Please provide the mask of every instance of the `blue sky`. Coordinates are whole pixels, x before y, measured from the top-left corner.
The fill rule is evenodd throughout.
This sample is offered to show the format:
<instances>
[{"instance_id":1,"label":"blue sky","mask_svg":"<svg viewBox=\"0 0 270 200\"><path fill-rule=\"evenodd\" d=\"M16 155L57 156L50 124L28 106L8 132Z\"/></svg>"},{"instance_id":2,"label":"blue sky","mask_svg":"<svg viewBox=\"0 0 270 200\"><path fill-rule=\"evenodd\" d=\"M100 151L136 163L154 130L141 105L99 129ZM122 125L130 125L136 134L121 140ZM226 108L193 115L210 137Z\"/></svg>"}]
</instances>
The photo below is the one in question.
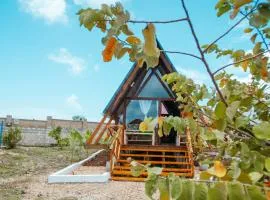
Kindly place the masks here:
<instances>
[{"instance_id":1,"label":"blue sky","mask_svg":"<svg viewBox=\"0 0 270 200\"><path fill-rule=\"evenodd\" d=\"M112 3L116 0L3 0L0 4L1 17L0 22L1 26L0 49L0 117L10 114L17 118L44 119L49 115L58 118L71 119L72 115L82 114L89 120L96 121L100 119L103 109L132 65L127 58L106 63L102 61L101 53L103 47L100 41L103 34L98 30L90 32L79 26L78 18L75 14L80 8L89 6L98 8L101 3ZM205 44L211 42L233 24L226 15L217 19L214 8L216 0L201 1L195 0L186 0L188 8L201 44ZM184 16L179 0L164 1L160 0L121 0L125 7L130 11L132 18L142 20L152 19L161 20L180 18ZM172 24L164 24L156 26L158 38L165 50L178 50L198 54L186 22ZM182 73L192 78L199 83L203 82L211 86L204 68L200 63L192 58L180 55L174 55L170 54L169 57L177 69ZM246 25L245 21L227 37L219 42L220 46L224 48L239 48L250 49L251 45L247 36L243 36L242 31ZM229 59L216 60L213 56L207 56L212 70L230 62ZM142 38L141 30L145 25L132 25L133 30ZM240 72L236 69L232 69L240 79L246 80L246 74Z\"/></svg>"}]
</instances>

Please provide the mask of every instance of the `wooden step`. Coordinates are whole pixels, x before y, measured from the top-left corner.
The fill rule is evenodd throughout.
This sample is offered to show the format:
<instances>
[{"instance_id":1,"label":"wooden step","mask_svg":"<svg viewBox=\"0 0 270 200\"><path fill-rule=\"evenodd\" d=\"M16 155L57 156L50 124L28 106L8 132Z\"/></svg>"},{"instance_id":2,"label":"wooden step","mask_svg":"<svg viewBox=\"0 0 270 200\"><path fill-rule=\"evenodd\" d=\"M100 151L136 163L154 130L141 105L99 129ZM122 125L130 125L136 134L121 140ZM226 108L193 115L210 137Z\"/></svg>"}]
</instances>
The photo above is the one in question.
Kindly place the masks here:
<instances>
[{"instance_id":1,"label":"wooden step","mask_svg":"<svg viewBox=\"0 0 270 200\"><path fill-rule=\"evenodd\" d=\"M132 176L132 175L131 171L114 170L113 170L112 174L115 175L125 175ZM177 176L181 176L190 177L192 176L192 173L173 173ZM162 171L161 176L168 176L170 172L163 172ZM142 176L146 176L149 174L146 172L144 172L140 175Z\"/></svg>"},{"instance_id":2,"label":"wooden step","mask_svg":"<svg viewBox=\"0 0 270 200\"><path fill-rule=\"evenodd\" d=\"M151 146L147 146L145 147L142 145L139 146L139 145L134 146L130 145L124 145L126 146L121 146L121 150L137 151L154 152L188 152L187 148L185 147L169 147L169 149L166 145L165 147L156 146L155 145L152 149Z\"/></svg>"},{"instance_id":3,"label":"wooden step","mask_svg":"<svg viewBox=\"0 0 270 200\"><path fill-rule=\"evenodd\" d=\"M121 156L124 157L145 157L160 158L190 158L187 156L183 156L167 155L161 155L145 154L120 154L120 158Z\"/></svg>"},{"instance_id":4,"label":"wooden step","mask_svg":"<svg viewBox=\"0 0 270 200\"><path fill-rule=\"evenodd\" d=\"M143 164L148 164L146 163L155 164L165 164L180 165L189 165L192 163L188 162L183 162L167 161L150 161L136 160L136 162ZM117 160L118 163L130 163L126 160Z\"/></svg>"},{"instance_id":5,"label":"wooden step","mask_svg":"<svg viewBox=\"0 0 270 200\"><path fill-rule=\"evenodd\" d=\"M143 182L147 179L144 177L123 177L113 176L112 175L111 180L118 181L130 181L139 182Z\"/></svg>"},{"instance_id":6,"label":"wooden step","mask_svg":"<svg viewBox=\"0 0 270 200\"><path fill-rule=\"evenodd\" d=\"M165 172L192 172L192 169L189 169L185 168L187 169L173 168L162 168L162 171ZM113 169L125 171L125 170L129 170L132 168L129 166L115 166Z\"/></svg>"}]
</instances>

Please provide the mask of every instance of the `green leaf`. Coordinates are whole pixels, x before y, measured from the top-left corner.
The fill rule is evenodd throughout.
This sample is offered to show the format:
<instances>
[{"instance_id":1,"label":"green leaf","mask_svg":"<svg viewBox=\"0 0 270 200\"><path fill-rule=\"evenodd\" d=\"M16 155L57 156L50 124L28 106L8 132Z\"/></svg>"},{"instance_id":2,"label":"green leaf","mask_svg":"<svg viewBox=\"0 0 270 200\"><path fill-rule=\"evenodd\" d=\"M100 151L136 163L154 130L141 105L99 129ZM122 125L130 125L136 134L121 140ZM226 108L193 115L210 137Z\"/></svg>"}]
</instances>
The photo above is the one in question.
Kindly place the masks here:
<instances>
[{"instance_id":1,"label":"green leaf","mask_svg":"<svg viewBox=\"0 0 270 200\"><path fill-rule=\"evenodd\" d=\"M158 186L160 194L160 198L158 199L163 200L170 200L169 186L169 182L167 178L159 177L158 180Z\"/></svg>"},{"instance_id":2,"label":"green leaf","mask_svg":"<svg viewBox=\"0 0 270 200\"><path fill-rule=\"evenodd\" d=\"M224 5L218 9L217 16L219 17L228 12L229 10L230 12L231 6L230 4L226 2L227 3L222 4Z\"/></svg>"},{"instance_id":3,"label":"green leaf","mask_svg":"<svg viewBox=\"0 0 270 200\"><path fill-rule=\"evenodd\" d=\"M213 131L209 129L202 129L201 136L203 139L207 141L216 140L217 138Z\"/></svg>"},{"instance_id":4,"label":"green leaf","mask_svg":"<svg viewBox=\"0 0 270 200\"><path fill-rule=\"evenodd\" d=\"M266 122L263 122L259 124L254 126L253 128L253 132L258 139L263 139L261 140L267 139L265 140L270 140L270 123L265 121Z\"/></svg>"},{"instance_id":5,"label":"green leaf","mask_svg":"<svg viewBox=\"0 0 270 200\"><path fill-rule=\"evenodd\" d=\"M223 119L225 117L226 109L226 105L222 102L221 101L219 102L218 103L215 108L215 114L218 120L219 119Z\"/></svg>"},{"instance_id":6,"label":"green leaf","mask_svg":"<svg viewBox=\"0 0 270 200\"><path fill-rule=\"evenodd\" d=\"M153 195L157 190L157 177L158 179L157 175L154 174L150 174L147 178L145 184L145 194L151 199L153 199L152 195L153 197Z\"/></svg>"},{"instance_id":7,"label":"green leaf","mask_svg":"<svg viewBox=\"0 0 270 200\"><path fill-rule=\"evenodd\" d=\"M263 172L263 171L265 164L265 157L261 155L261 154L256 151L253 152L256 154L253 165L254 165L254 169L258 172Z\"/></svg>"},{"instance_id":8,"label":"green leaf","mask_svg":"<svg viewBox=\"0 0 270 200\"><path fill-rule=\"evenodd\" d=\"M250 25L255 27L258 28L265 26L267 24L268 20L261 15L257 13L252 15L251 16L249 22Z\"/></svg>"},{"instance_id":9,"label":"green leaf","mask_svg":"<svg viewBox=\"0 0 270 200\"><path fill-rule=\"evenodd\" d=\"M209 188L208 193L208 200L227 200L227 188L225 183L223 182L217 182L213 187Z\"/></svg>"},{"instance_id":10,"label":"green leaf","mask_svg":"<svg viewBox=\"0 0 270 200\"><path fill-rule=\"evenodd\" d=\"M121 28L121 29L124 34L129 36L130 35L134 35L134 33L129 29L128 25L124 24Z\"/></svg>"},{"instance_id":11,"label":"green leaf","mask_svg":"<svg viewBox=\"0 0 270 200\"><path fill-rule=\"evenodd\" d=\"M141 165L135 161L133 161L130 163L131 167L131 174L136 177L140 176L145 170L145 167L142 165Z\"/></svg>"},{"instance_id":12,"label":"green leaf","mask_svg":"<svg viewBox=\"0 0 270 200\"><path fill-rule=\"evenodd\" d=\"M170 185L170 191L172 199L172 200L176 200L179 199L180 196L182 191L182 183L179 177L180 176L176 176L172 173L171 172L168 176L169 181Z\"/></svg>"},{"instance_id":13,"label":"green leaf","mask_svg":"<svg viewBox=\"0 0 270 200\"><path fill-rule=\"evenodd\" d=\"M201 172L200 173L200 180L209 180L213 175L207 172L208 171L203 171Z\"/></svg>"},{"instance_id":14,"label":"green leaf","mask_svg":"<svg viewBox=\"0 0 270 200\"><path fill-rule=\"evenodd\" d=\"M227 122L226 119L218 119L220 120L216 120L215 123L216 128L221 131L224 131L227 126Z\"/></svg>"},{"instance_id":15,"label":"green leaf","mask_svg":"<svg viewBox=\"0 0 270 200\"><path fill-rule=\"evenodd\" d=\"M151 56L145 56L145 61L147 65L147 68L152 68L156 67L159 63L159 57Z\"/></svg>"},{"instance_id":16,"label":"green leaf","mask_svg":"<svg viewBox=\"0 0 270 200\"><path fill-rule=\"evenodd\" d=\"M184 200L188 200L193 199L194 183L194 181L187 180L183 180L182 183L182 190L181 195L179 199Z\"/></svg>"},{"instance_id":17,"label":"green leaf","mask_svg":"<svg viewBox=\"0 0 270 200\"><path fill-rule=\"evenodd\" d=\"M253 31L253 29L251 28L248 28L244 29L245 34L246 33L249 33Z\"/></svg>"},{"instance_id":18,"label":"green leaf","mask_svg":"<svg viewBox=\"0 0 270 200\"><path fill-rule=\"evenodd\" d=\"M252 35L250 39L254 44L256 39L256 38L258 34L256 33Z\"/></svg>"},{"instance_id":19,"label":"green leaf","mask_svg":"<svg viewBox=\"0 0 270 200\"><path fill-rule=\"evenodd\" d=\"M270 172L270 157L269 157L265 159L265 167L268 172Z\"/></svg>"},{"instance_id":20,"label":"green leaf","mask_svg":"<svg viewBox=\"0 0 270 200\"><path fill-rule=\"evenodd\" d=\"M240 101L235 101L233 102L227 107L226 112L227 117L228 117L232 122L235 115L240 104Z\"/></svg>"},{"instance_id":21,"label":"green leaf","mask_svg":"<svg viewBox=\"0 0 270 200\"><path fill-rule=\"evenodd\" d=\"M160 167L151 167L147 168L148 173L150 174L150 173L154 174L159 175L162 173L162 168Z\"/></svg>"},{"instance_id":22,"label":"green leaf","mask_svg":"<svg viewBox=\"0 0 270 200\"><path fill-rule=\"evenodd\" d=\"M237 177L239 177L241 173L241 169L239 167L237 162L233 161L231 164L230 169L228 173L228 175L234 179L235 180L239 178Z\"/></svg>"},{"instance_id":23,"label":"green leaf","mask_svg":"<svg viewBox=\"0 0 270 200\"><path fill-rule=\"evenodd\" d=\"M246 190L249 198L251 200L266 200L266 195L263 194L261 189L258 187L254 185L250 186L246 186Z\"/></svg>"},{"instance_id":24,"label":"green leaf","mask_svg":"<svg viewBox=\"0 0 270 200\"><path fill-rule=\"evenodd\" d=\"M225 133L221 131L214 129L213 132L214 136L215 134L216 139L223 141L224 139Z\"/></svg>"},{"instance_id":25,"label":"green leaf","mask_svg":"<svg viewBox=\"0 0 270 200\"><path fill-rule=\"evenodd\" d=\"M262 46L262 42L257 42L254 47L253 50L253 54L257 54L261 52L262 51L261 44Z\"/></svg>"},{"instance_id":26,"label":"green leaf","mask_svg":"<svg viewBox=\"0 0 270 200\"><path fill-rule=\"evenodd\" d=\"M263 174L262 174L258 172L251 172L248 174L253 184L257 182L262 178Z\"/></svg>"},{"instance_id":27,"label":"green leaf","mask_svg":"<svg viewBox=\"0 0 270 200\"><path fill-rule=\"evenodd\" d=\"M205 183L197 183L196 185L195 183L195 187L194 198L196 200L206 200L208 196L208 188Z\"/></svg>"},{"instance_id":28,"label":"green leaf","mask_svg":"<svg viewBox=\"0 0 270 200\"><path fill-rule=\"evenodd\" d=\"M112 16L113 14L111 10L110 6L109 6L106 4L102 4L101 7L101 11L108 16Z\"/></svg>"},{"instance_id":29,"label":"green leaf","mask_svg":"<svg viewBox=\"0 0 270 200\"><path fill-rule=\"evenodd\" d=\"M241 173L238 179L237 180L242 183L252 184L252 182L249 176L248 175L248 174L241 172Z\"/></svg>"},{"instance_id":30,"label":"green leaf","mask_svg":"<svg viewBox=\"0 0 270 200\"><path fill-rule=\"evenodd\" d=\"M238 182L233 183L232 181L232 183L228 183L227 185L228 189L228 192L229 200L246 199L247 199L246 196L244 188L242 184Z\"/></svg>"},{"instance_id":31,"label":"green leaf","mask_svg":"<svg viewBox=\"0 0 270 200\"><path fill-rule=\"evenodd\" d=\"M248 118L247 117L239 116L241 117L237 117L235 121L235 127L238 128L246 126L248 123Z\"/></svg>"},{"instance_id":32,"label":"green leaf","mask_svg":"<svg viewBox=\"0 0 270 200\"><path fill-rule=\"evenodd\" d=\"M240 143L241 149L241 156L245 156L249 154L250 153L249 148L247 144L243 142Z\"/></svg>"},{"instance_id":33,"label":"green leaf","mask_svg":"<svg viewBox=\"0 0 270 200\"><path fill-rule=\"evenodd\" d=\"M269 2L267 3L260 3L258 6L258 10L261 15L265 18L269 20L270 18L270 6Z\"/></svg>"}]
</instances>

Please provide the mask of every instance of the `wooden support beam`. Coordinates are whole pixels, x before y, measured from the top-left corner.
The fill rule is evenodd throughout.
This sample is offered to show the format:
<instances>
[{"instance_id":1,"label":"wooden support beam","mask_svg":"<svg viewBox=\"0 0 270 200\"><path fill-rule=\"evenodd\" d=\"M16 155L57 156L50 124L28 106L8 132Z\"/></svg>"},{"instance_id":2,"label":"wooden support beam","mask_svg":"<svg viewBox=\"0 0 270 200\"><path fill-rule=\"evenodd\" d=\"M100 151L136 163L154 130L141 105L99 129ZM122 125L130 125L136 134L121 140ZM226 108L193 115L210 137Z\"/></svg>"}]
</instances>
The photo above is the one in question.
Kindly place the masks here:
<instances>
[{"instance_id":1,"label":"wooden support beam","mask_svg":"<svg viewBox=\"0 0 270 200\"><path fill-rule=\"evenodd\" d=\"M104 115L102 119L97 126L92 134L86 142L86 145L88 145L92 144L93 139L96 135L101 127L104 123L105 119L106 121L107 115Z\"/></svg>"},{"instance_id":2,"label":"wooden support beam","mask_svg":"<svg viewBox=\"0 0 270 200\"><path fill-rule=\"evenodd\" d=\"M94 137L93 142L94 144L98 144L99 141L103 135L105 131L108 127L107 126L111 124L112 118L109 119L109 120L98 135L96 139Z\"/></svg>"}]
</instances>

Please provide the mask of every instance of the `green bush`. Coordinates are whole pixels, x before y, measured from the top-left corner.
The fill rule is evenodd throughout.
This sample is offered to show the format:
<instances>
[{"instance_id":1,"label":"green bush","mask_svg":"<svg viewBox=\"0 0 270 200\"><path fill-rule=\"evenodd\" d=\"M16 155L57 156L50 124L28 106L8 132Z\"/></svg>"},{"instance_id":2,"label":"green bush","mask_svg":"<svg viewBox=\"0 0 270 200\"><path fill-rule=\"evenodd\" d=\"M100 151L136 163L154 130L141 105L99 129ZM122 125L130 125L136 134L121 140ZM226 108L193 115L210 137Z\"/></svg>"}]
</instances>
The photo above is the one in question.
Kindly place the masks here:
<instances>
[{"instance_id":1,"label":"green bush","mask_svg":"<svg viewBox=\"0 0 270 200\"><path fill-rule=\"evenodd\" d=\"M48 133L48 135L56 140L57 144L57 147L58 145L61 149L66 146L69 146L69 138L62 138L61 136L62 128L58 126L58 127L55 128Z\"/></svg>"},{"instance_id":2,"label":"green bush","mask_svg":"<svg viewBox=\"0 0 270 200\"><path fill-rule=\"evenodd\" d=\"M21 132L21 130L19 128L15 127L16 128L10 127L12 128L9 128L7 132L4 133L3 138L3 142L5 146L9 149L15 148L17 143L22 139Z\"/></svg>"},{"instance_id":3,"label":"green bush","mask_svg":"<svg viewBox=\"0 0 270 200\"><path fill-rule=\"evenodd\" d=\"M92 134L93 133L89 130L87 130L84 137L84 143L89 139Z\"/></svg>"},{"instance_id":4,"label":"green bush","mask_svg":"<svg viewBox=\"0 0 270 200\"><path fill-rule=\"evenodd\" d=\"M70 134L69 135L69 141L70 147L69 145L71 152L71 158L72 162L74 160L74 156L80 157L80 153L84 150L83 146L84 142L84 138L82 137L81 133L76 130L71 130Z\"/></svg>"}]
</instances>

